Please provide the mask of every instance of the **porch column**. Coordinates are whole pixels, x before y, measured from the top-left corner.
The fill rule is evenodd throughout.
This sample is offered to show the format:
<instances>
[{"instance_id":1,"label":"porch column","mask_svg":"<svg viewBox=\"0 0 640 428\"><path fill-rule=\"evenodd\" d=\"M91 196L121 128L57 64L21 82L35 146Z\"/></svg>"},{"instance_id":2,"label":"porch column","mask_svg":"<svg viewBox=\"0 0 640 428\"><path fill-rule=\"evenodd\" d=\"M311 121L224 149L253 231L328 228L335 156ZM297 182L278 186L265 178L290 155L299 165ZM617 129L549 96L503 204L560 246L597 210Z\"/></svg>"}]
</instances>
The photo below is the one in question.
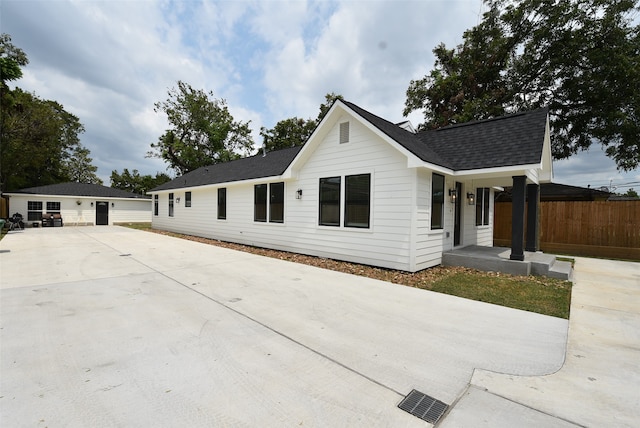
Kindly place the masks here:
<instances>
[{"instance_id":1,"label":"porch column","mask_svg":"<svg viewBox=\"0 0 640 428\"><path fill-rule=\"evenodd\" d=\"M512 229L511 250L510 259L513 260L524 261L524 224L525 202L526 180L526 176L513 176L512 205Z\"/></svg>"},{"instance_id":2,"label":"porch column","mask_svg":"<svg viewBox=\"0 0 640 428\"><path fill-rule=\"evenodd\" d=\"M535 184L527 184L527 217L526 240L525 251L535 252L539 250L539 235L540 227L539 229L540 220L539 216L540 212L539 208L540 204L540 198L539 185Z\"/></svg>"}]
</instances>

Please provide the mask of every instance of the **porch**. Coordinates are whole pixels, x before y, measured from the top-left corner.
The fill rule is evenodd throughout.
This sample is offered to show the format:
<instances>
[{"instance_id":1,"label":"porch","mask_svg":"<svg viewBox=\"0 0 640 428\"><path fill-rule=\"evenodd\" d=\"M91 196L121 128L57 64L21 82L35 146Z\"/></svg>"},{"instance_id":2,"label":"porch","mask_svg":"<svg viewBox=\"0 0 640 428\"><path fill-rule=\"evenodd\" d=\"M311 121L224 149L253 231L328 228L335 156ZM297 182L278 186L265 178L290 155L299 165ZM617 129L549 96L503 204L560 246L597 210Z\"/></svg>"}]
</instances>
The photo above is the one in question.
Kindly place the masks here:
<instances>
[{"instance_id":1,"label":"porch","mask_svg":"<svg viewBox=\"0 0 640 428\"><path fill-rule=\"evenodd\" d=\"M502 272L514 275L536 275L568 280L572 279L572 268L570 262L558 261L555 255L546 254L539 252L524 251L524 261L510 259L512 249L503 247L472 246L454 249L443 253L442 266L461 266L486 271Z\"/></svg>"}]
</instances>

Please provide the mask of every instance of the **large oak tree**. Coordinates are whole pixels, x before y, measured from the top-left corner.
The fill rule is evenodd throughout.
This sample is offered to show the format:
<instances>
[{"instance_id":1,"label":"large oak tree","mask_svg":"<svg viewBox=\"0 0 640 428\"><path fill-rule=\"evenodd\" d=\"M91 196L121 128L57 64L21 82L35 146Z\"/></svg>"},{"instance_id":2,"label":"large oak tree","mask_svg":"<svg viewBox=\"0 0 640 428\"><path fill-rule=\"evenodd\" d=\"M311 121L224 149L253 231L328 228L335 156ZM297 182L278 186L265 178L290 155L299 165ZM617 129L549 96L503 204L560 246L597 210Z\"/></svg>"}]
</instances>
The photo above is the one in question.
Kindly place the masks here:
<instances>
[{"instance_id":1,"label":"large oak tree","mask_svg":"<svg viewBox=\"0 0 640 428\"><path fill-rule=\"evenodd\" d=\"M640 30L638 24L638 2L631 0L487 0L488 11L484 13L482 22L463 34L463 43L451 50L442 44L434 49L436 60L433 70L422 79L411 81L407 93L404 115L416 110L423 110L425 120L421 128L430 129L471 120L489 118L511 112L546 106L550 109L553 154L556 159L566 158L599 142L621 170L630 170L640 166Z\"/></svg>"},{"instance_id":2,"label":"large oak tree","mask_svg":"<svg viewBox=\"0 0 640 428\"><path fill-rule=\"evenodd\" d=\"M232 160L249 154L253 146L249 122L235 121L228 108L225 100L215 98L213 93L195 89L185 82L177 81L177 87L168 90L168 100L155 103L155 112L165 112L170 126L156 143L152 143L147 156L160 158L167 162L171 168L181 175L204 166Z\"/></svg>"}]
</instances>

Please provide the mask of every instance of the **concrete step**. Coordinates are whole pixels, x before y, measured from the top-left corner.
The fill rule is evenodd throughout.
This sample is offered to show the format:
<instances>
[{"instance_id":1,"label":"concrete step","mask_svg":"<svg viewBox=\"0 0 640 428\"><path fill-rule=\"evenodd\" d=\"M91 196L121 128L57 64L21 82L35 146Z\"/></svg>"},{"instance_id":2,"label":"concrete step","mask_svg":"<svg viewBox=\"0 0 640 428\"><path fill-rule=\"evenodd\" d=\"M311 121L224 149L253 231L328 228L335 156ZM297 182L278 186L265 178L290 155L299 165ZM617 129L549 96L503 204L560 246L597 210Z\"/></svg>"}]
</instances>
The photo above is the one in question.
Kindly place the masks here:
<instances>
[{"instance_id":1,"label":"concrete step","mask_svg":"<svg viewBox=\"0 0 640 428\"><path fill-rule=\"evenodd\" d=\"M565 280L570 280L572 276L572 267L571 262L563 261L556 261L550 268L547 274L547 276L554 278Z\"/></svg>"}]
</instances>

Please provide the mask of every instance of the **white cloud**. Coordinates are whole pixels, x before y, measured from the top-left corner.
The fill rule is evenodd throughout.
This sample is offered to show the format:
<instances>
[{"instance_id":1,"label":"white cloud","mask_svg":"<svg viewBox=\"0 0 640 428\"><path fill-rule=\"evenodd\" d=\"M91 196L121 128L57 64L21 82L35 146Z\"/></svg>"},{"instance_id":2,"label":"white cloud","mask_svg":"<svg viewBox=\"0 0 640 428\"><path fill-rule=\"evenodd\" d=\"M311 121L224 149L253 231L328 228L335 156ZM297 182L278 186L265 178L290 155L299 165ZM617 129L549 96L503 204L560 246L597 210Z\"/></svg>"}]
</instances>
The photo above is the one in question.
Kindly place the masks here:
<instances>
[{"instance_id":1,"label":"white cloud","mask_svg":"<svg viewBox=\"0 0 640 428\"><path fill-rule=\"evenodd\" d=\"M400 120L409 81L424 76L433 65L432 49L441 41L451 47L461 42L463 31L477 23L482 2L478 0L382 1L162 1L39 1L3 0L0 25L27 54L31 61L17 85L43 98L56 100L80 118L86 129L81 142L89 148L103 180L114 169L137 169L145 175L164 170L164 165L158 159L145 159L144 154L167 127L165 116L153 112L153 103L167 99L167 90L181 80L226 100L235 120L250 121L254 140L260 146L259 126L272 127L277 121L291 117L315 118L326 93L335 92L378 115L393 121ZM638 172L618 176L614 166L600 173L601 164L581 155L563 163L556 163L556 177L571 184L584 174L584 181L597 176L602 183L612 177L638 177ZM415 111L409 118L416 124L420 122L421 114Z\"/></svg>"}]
</instances>

